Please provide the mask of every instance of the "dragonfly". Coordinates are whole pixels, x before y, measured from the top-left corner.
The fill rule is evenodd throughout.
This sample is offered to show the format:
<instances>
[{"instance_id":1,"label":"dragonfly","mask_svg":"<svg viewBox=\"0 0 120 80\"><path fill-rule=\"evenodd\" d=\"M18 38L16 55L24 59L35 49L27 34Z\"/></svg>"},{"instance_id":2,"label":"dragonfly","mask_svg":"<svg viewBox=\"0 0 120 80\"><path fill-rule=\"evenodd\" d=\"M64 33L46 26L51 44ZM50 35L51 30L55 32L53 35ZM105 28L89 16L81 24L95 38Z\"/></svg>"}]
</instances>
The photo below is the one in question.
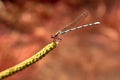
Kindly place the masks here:
<instances>
[{"instance_id":1,"label":"dragonfly","mask_svg":"<svg viewBox=\"0 0 120 80\"><path fill-rule=\"evenodd\" d=\"M55 32L57 33L50 38L53 38L53 41L57 42L55 41L61 41L62 40L59 36L61 35L69 32L72 31L82 28L96 25L100 24L100 22L98 21L92 23L86 24L80 26L74 27L74 23L75 25L76 23L81 21L87 17L88 13L89 12L85 11L83 12L74 20L70 23L68 24L62 29L57 32ZM72 27L72 28L71 29L71 27Z\"/></svg>"}]
</instances>

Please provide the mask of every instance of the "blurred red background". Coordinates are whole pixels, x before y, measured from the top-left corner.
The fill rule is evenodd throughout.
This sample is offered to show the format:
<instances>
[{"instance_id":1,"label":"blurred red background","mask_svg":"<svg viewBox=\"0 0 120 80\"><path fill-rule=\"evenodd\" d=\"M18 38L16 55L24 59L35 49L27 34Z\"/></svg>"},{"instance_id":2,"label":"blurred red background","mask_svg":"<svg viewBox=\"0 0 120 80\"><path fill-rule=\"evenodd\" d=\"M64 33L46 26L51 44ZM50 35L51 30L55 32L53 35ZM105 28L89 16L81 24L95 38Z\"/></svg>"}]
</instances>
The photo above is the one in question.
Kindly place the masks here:
<instances>
[{"instance_id":1,"label":"blurred red background","mask_svg":"<svg viewBox=\"0 0 120 80\"><path fill-rule=\"evenodd\" d=\"M90 27L74 31L66 34L62 36L62 40L56 49L55 49L42 59L28 68L16 74L5 79L6 80L120 80L120 62L119 64L120 56L119 46L120 42L119 38L120 36L120 27L119 29L120 23L120 0L2 0L2 4L0 1L0 72L19 63L32 56L44 46L53 40L49 37L62 28L80 14L81 10L88 10L89 14L86 19L82 21L79 25L96 21L101 21L101 25L98 25L94 27Z\"/></svg>"}]
</instances>

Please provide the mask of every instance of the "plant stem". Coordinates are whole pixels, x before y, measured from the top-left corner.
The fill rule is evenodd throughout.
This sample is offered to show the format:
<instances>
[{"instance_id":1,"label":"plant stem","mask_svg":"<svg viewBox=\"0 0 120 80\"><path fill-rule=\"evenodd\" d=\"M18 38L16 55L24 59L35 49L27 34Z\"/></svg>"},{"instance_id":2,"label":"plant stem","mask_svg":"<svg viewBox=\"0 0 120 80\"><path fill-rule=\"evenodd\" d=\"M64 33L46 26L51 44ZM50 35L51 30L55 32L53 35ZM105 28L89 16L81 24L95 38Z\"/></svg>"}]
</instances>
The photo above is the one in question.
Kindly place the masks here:
<instances>
[{"instance_id":1,"label":"plant stem","mask_svg":"<svg viewBox=\"0 0 120 80\"><path fill-rule=\"evenodd\" d=\"M1 72L0 73L0 80L1 80L16 73L26 68L36 62L41 59L48 53L53 50L56 46L57 45L56 42L52 42L46 46L41 50L36 53L36 54L24 61L19 64L16 65Z\"/></svg>"}]
</instances>

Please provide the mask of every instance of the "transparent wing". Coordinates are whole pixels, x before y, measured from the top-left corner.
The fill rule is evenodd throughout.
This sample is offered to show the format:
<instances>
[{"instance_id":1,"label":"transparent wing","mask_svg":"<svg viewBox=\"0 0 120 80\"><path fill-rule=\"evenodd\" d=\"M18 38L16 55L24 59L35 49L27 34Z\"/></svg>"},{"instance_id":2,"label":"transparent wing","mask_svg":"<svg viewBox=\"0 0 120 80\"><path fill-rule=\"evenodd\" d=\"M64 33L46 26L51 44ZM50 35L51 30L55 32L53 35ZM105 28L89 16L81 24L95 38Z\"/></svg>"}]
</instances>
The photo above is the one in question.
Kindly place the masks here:
<instances>
[{"instance_id":1,"label":"transparent wing","mask_svg":"<svg viewBox=\"0 0 120 80\"><path fill-rule=\"evenodd\" d=\"M79 23L77 22L82 22L87 16L88 15L88 11L87 10L83 10L79 16L72 22L65 26L61 31L61 32L67 30L67 29L75 27L74 24Z\"/></svg>"}]
</instances>

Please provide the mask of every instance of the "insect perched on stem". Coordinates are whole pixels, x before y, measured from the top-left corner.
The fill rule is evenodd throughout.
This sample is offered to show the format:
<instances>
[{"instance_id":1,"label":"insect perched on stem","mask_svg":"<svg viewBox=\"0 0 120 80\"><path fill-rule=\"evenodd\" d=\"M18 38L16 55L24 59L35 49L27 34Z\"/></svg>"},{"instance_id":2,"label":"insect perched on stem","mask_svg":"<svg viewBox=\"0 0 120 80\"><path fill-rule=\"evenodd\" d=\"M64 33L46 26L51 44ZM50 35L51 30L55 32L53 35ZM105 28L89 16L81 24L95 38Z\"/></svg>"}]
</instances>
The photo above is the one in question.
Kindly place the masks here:
<instances>
[{"instance_id":1,"label":"insect perched on stem","mask_svg":"<svg viewBox=\"0 0 120 80\"><path fill-rule=\"evenodd\" d=\"M69 24L65 26L66 27L56 33L53 37L52 35L53 41L54 42L52 42L44 47L44 48L37 52L36 54L24 61L19 64L16 65L1 72L0 73L0 80L1 80L8 77L9 76L10 76L26 68L36 62L42 58L56 47L58 43L61 39L60 37L59 39L59 35L64 34L71 31L85 27L96 25L101 23L100 22L96 22L88 24L87 24L80 26L75 27L71 25L77 24L76 23L81 20L87 16L87 12L86 11L82 13L74 20L74 21ZM72 26L72 28L68 28L71 26Z\"/></svg>"},{"instance_id":2,"label":"insect perched on stem","mask_svg":"<svg viewBox=\"0 0 120 80\"><path fill-rule=\"evenodd\" d=\"M57 32L56 33L55 35L50 38L53 38L53 41L56 41L54 42L62 40L61 39L59 36L59 35L64 34L68 32L76 30L82 28L91 26L100 24L99 20L98 22L96 22L87 24L75 27L73 25L80 21L81 21L85 18L87 18L85 17L89 14L87 13L89 12L85 11L83 12L72 22L67 25L62 29ZM68 28L71 26L73 28Z\"/></svg>"}]
</instances>

